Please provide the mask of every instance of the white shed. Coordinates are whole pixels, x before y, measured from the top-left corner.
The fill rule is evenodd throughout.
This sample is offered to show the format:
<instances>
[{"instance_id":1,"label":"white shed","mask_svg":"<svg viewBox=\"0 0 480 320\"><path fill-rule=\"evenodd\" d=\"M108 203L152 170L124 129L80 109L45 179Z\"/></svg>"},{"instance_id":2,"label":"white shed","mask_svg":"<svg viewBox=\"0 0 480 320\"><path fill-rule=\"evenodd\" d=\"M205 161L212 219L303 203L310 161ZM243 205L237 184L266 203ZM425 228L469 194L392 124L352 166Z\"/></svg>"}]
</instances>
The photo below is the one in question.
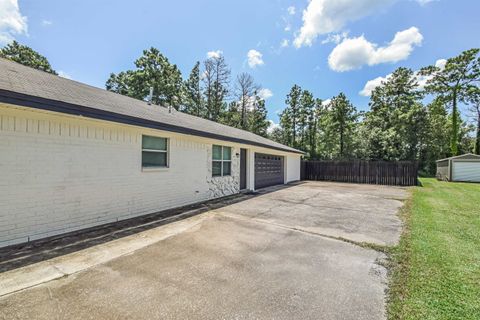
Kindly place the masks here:
<instances>
[{"instance_id":1,"label":"white shed","mask_svg":"<svg viewBox=\"0 0 480 320\"><path fill-rule=\"evenodd\" d=\"M437 160L437 178L441 180L449 181L470 182L480 182L480 155L476 155L471 153L462 155L439 160Z\"/></svg>"}]
</instances>

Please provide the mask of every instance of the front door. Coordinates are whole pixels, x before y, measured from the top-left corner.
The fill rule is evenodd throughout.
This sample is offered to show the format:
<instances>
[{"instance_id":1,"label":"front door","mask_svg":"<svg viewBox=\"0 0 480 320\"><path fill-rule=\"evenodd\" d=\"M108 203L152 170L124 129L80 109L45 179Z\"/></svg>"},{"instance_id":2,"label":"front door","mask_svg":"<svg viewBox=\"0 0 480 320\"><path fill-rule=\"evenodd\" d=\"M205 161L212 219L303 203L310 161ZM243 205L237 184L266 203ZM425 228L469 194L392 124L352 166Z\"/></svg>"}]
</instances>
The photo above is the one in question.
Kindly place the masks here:
<instances>
[{"instance_id":1,"label":"front door","mask_svg":"<svg viewBox=\"0 0 480 320\"><path fill-rule=\"evenodd\" d=\"M240 190L242 190L246 189L246 167L247 161L246 156L247 150L242 148L241 150L240 148Z\"/></svg>"}]
</instances>

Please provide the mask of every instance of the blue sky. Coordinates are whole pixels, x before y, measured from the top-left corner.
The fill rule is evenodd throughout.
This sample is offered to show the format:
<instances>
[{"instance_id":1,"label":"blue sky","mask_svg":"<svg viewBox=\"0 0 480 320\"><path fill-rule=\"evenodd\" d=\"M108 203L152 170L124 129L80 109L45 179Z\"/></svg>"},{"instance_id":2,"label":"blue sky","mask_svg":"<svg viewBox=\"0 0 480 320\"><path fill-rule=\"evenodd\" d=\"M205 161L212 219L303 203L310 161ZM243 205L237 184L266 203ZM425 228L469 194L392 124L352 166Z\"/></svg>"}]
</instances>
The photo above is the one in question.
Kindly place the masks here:
<instances>
[{"instance_id":1,"label":"blue sky","mask_svg":"<svg viewBox=\"0 0 480 320\"><path fill-rule=\"evenodd\" d=\"M145 48L156 47L180 68L185 78L197 59L203 61L209 52L222 51L234 75L249 71L263 88L269 89L273 95L267 99L269 118L278 123L277 112L285 107L285 97L292 85L297 84L313 92L316 97L327 99L343 91L359 110L368 109L368 89L361 92L368 81L386 76L400 65L416 69L455 55L466 49L480 46L480 38L477 34L480 29L480 1L470 0L299 0L250 0L234 1L216 0L176 1L50 0L0 0L0 46L14 39L33 48L46 56L56 70L73 79L103 88L109 74L133 67L133 62Z\"/></svg>"}]
</instances>

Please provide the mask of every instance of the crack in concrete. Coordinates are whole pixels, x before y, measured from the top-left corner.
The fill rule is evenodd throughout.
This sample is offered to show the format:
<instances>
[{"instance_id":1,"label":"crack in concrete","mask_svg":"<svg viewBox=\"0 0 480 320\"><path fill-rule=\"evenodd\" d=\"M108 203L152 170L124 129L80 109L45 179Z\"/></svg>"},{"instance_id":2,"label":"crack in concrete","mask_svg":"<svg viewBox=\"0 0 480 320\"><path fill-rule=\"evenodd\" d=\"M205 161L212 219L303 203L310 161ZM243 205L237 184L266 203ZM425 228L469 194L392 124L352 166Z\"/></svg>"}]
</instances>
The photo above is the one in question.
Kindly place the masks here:
<instances>
[{"instance_id":1,"label":"crack in concrete","mask_svg":"<svg viewBox=\"0 0 480 320\"><path fill-rule=\"evenodd\" d=\"M262 224L269 225L292 231L304 233L313 236L321 237L344 242L366 249L370 249L378 252L385 253L390 253L391 247L386 245L382 245L366 242L360 242L349 239L342 237L333 236L326 234L321 233L308 230L298 227L289 226L276 223L254 218L245 218L235 214L222 212L218 212L223 216L244 221L250 221Z\"/></svg>"}]
</instances>

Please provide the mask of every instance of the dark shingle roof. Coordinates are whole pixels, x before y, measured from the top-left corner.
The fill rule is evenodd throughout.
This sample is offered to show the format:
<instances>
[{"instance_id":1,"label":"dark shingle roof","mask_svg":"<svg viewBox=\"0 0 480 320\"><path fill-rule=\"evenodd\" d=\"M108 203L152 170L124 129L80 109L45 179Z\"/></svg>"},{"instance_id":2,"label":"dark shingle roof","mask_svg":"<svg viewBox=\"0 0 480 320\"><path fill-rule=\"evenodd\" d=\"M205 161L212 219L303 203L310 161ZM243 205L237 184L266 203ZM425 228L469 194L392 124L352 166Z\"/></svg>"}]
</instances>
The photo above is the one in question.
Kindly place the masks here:
<instances>
[{"instance_id":1,"label":"dark shingle roof","mask_svg":"<svg viewBox=\"0 0 480 320\"><path fill-rule=\"evenodd\" d=\"M300 151L254 134L250 132L231 127L173 110L170 114L168 109L157 105L150 105L145 102L67 79L28 67L19 64L5 59L0 59L0 102L8 103L90 117L177 132L260 146L289 152L304 153Z\"/></svg>"}]
</instances>

